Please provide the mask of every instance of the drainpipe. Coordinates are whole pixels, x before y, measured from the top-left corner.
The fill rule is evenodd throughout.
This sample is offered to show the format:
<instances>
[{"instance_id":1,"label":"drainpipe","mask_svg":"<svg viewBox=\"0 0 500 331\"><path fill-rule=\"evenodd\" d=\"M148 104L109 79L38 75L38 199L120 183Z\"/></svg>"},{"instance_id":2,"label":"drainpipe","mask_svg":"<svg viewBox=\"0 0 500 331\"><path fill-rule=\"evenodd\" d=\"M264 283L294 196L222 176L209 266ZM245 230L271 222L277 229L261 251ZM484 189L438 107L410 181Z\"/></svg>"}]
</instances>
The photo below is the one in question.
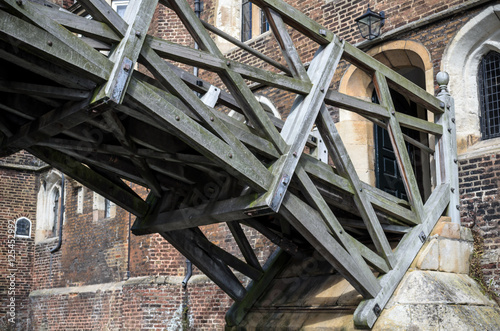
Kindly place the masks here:
<instances>
[{"instance_id":1,"label":"drainpipe","mask_svg":"<svg viewBox=\"0 0 500 331\"><path fill-rule=\"evenodd\" d=\"M187 286L187 284L192 275L192 262L188 259L186 259L186 266L187 272L185 277L183 281L182 280L182 285L185 290Z\"/></svg>"},{"instance_id":2,"label":"drainpipe","mask_svg":"<svg viewBox=\"0 0 500 331\"><path fill-rule=\"evenodd\" d=\"M131 247L130 242L131 244L131 214L129 211L129 217L128 232L128 236L127 243L128 249L127 268L126 275L127 281L130 277L130 263Z\"/></svg>"},{"instance_id":3,"label":"drainpipe","mask_svg":"<svg viewBox=\"0 0 500 331\"><path fill-rule=\"evenodd\" d=\"M62 243L63 220L65 208L64 202L65 196L65 178L64 174L62 174L61 181L61 194L60 198L61 204L59 219L58 243L55 247L51 249L50 253L54 253L58 251L61 247Z\"/></svg>"}]
</instances>

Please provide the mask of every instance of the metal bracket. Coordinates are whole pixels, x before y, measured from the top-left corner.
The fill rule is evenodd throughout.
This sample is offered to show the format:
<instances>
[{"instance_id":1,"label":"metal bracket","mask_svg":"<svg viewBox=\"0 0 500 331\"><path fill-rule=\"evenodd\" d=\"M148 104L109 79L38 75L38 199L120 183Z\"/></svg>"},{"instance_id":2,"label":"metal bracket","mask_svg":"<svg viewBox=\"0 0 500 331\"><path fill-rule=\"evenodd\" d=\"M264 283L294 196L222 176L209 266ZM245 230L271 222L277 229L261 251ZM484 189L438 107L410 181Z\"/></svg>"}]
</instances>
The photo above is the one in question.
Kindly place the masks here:
<instances>
[{"instance_id":1,"label":"metal bracket","mask_svg":"<svg viewBox=\"0 0 500 331\"><path fill-rule=\"evenodd\" d=\"M421 232L419 235L419 237L422 243L425 243L426 239L426 234L425 236L424 232Z\"/></svg>"},{"instance_id":2,"label":"metal bracket","mask_svg":"<svg viewBox=\"0 0 500 331\"><path fill-rule=\"evenodd\" d=\"M270 206L270 208L276 212L279 208L283 199L285 193L286 193L288 185L290 180L290 176L286 174L284 174L281 179L275 194L272 198Z\"/></svg>"},{"instance_id":3,"label":"metal bracket","mask_svg":"<svg viewBox=\"0 0 500 331\"><path fill-rule=\"evenodd\" d=\"M120 103L128 81L128 79L133 70L133 61L126 57L122 60L122 64L116 77L116 82L112 92L111 99L112 100L117 103Z\"/></svg>"}]
</instances>

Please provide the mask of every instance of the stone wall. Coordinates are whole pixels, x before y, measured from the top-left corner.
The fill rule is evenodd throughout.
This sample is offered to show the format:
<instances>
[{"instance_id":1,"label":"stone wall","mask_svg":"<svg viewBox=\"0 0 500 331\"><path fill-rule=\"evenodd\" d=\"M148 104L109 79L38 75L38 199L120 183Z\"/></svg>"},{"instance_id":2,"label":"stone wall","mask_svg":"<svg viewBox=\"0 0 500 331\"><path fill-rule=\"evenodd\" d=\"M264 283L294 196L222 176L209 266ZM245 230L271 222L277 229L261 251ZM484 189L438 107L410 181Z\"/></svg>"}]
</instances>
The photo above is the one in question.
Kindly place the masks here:
<instances>
[{"instance_id":1,"label":"stone wall","mask_svg":"<svg viewBox=\"0 0 500 331\"><path fill-rule=\"evenodd\" d=\"M485 283L496 293L500 296L500 207L499 194L500 172L500 151L496 150L480 153L471 153L461 156L459 164L460 168L461 217L463 225L475 230L484 240L484 254L482 257L482 265Z\"/></svg>"}]
</instances>

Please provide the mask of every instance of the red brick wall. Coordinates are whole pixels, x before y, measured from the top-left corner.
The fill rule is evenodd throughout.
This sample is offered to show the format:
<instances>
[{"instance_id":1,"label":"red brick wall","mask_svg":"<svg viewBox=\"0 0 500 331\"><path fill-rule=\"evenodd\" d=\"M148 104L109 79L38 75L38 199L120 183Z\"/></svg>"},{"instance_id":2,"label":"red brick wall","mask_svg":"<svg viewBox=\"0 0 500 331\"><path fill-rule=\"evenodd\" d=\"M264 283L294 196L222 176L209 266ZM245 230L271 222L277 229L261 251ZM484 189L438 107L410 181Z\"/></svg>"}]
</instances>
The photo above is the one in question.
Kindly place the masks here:
<instances>
[{"instance_id":1,"label":"red brick wall","mask_svg":"<svg viewBox=\"0 0 500 331\"><path fill-rule=\"evenodd\" d=\"M482 265L485 283L490 285L492 290L500 295L500 193L499 189L500 183L500 153L495 153L461 160L459 164L459 174L461 201L461 212L462 224L475 230L484 238L484 253L482 257Z\"/></svg>"},{"instance_id":2,"label":"red brick wall","mask_svg":"<svg viewBox=\"0 0 500 331\"><path fill-rule=\"evenodd\" d=\"M28 309L28 295L31 290L31 282L34 252L34 231L36 224L36 200L37 174L31 171L18 171L0 167L0 329L13 325L8 320L15 321L15 326L20 330L26 328L26 324ZM14 238L15 222L19 217L27 217L32 223L32 238ZM3 159L0 164L17 162L23 165L35 166L41 164L27 153L17 153L7 159Z\"/></svg>"}]
</instances>

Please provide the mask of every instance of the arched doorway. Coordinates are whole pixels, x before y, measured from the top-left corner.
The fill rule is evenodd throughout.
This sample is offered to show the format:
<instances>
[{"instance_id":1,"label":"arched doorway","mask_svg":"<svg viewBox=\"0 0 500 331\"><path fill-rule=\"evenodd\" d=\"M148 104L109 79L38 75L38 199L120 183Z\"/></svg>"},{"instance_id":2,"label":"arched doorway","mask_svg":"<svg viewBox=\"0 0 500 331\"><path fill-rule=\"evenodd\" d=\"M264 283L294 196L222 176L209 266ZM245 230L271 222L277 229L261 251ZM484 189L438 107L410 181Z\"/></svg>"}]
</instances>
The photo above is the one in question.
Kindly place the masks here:
<instances>
[{"instance_id":1,"label":"arched doorway","mask_svg":"<svg viewBox=\"0 0 500 331\"><path fill-rule=\"evenodd\" d=\"M401 198L406 198L404 187L392 149L392 145L385 129L352 112L340 110L338 128L360 178L366 182ZM412 41L398 41L384 44L367 52L372 56L427 91L433 92L433 70L429 54L423 45ZM371 77L363 71L352 66L346 71L339 88L340 92L369 101L374 101L374 89ZM424 198L428 197L431 192L430 156L426 152L407 144L408 151L414 167L421 192ZM433 120L432 116L428 116L427 111L395 91L391 91L397 112L425 119ZM429 138L427 134L403 128L403 132L409 137L429 146Z\"/></svg>"}]
</instances>

